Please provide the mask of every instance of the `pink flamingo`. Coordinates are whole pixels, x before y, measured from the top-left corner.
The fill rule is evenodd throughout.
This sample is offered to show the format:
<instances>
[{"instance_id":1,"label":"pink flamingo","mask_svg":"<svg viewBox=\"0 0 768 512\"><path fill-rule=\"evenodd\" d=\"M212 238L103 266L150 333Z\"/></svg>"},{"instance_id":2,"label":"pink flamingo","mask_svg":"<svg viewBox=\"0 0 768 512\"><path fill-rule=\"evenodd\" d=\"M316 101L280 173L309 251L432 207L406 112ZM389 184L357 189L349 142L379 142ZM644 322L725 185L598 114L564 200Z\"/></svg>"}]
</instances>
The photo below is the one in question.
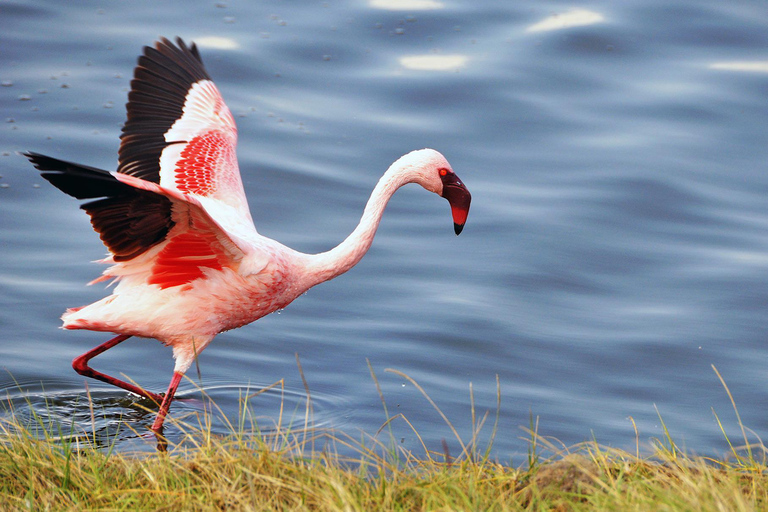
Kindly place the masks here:
<instances>
[{"instance_id":1,"label":"pink flamingo","mask_svg":"<svg viewBox=\"0 0 768 512\"><path fill-rule=\"evenodd\" d=\"M127 105L127 121L122 130L117 172L111 172L63 161L33 152L23 153L51 184L77 199L93 199L82 206L110 253L102 262L111 264L95 282L112 279L118 282L111 295L90 305L69 309L62 316L63 328L112 332L118 335L73 360L73 368L82 375L103 381L150 399L161 405L151 429L159 434L183 374L218 333L242 326L284 307L313 286L346 272L368 252L388 200L400 186L414 182L450 201L456 235L461 232L469 210L471 196L442 154L429 148L408 153L392 164L374 188L358 226L340 245L326 252L312 255L298 252L258 233L251 218L236 159L237 130L232 115L204 67L196 46L163 38L152 47L145 47L134 73ZM172 347L175 360L173 376L164 396L91 369L89 360L133 336L154 338Z\"/></svg>"}]
</instances>

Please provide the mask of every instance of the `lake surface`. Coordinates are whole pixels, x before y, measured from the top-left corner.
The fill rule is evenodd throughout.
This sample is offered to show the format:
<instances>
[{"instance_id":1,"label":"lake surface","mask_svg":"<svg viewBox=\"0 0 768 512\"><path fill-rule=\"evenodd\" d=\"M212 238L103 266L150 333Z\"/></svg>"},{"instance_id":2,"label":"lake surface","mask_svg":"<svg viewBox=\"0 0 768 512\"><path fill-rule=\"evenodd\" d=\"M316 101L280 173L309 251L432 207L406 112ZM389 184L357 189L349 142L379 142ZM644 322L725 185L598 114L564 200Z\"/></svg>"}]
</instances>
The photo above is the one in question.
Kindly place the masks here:
<instances>
[{"instance_id":1,"label":"lake surface","mask_svg":"<svg viewBox=\"0 0 768 512\"><path fill-rule=\"evenodd\" d=\"M312 396L314 426L374 435L387 419L367 362L376 374L390 415L402 414L415 426L429 450L461 452L449 428L412 383L387 368L407 374L425 390L467 441L471 435L470 384L478 417L492 411L479 439L488 441L500 382L501 410L492 452L501 462L523 463L531 415L538 420L538 432L569 446L589 439L634 450L636 425L641 445L664 435L660 415L675 440L691 452L719 455L729 450L713 411L736 443L741 434L728 397L711 365L724 377L753 439L768 438L768 20L764 2L640 1L587 3L425 0L290 2L4 2L0 7L0 236L3 264L0 268L0 387L4 403L22 418L36 414L89 433L93 429L87 391L97 407L97 431L112 433L119 418L141 433L153 419L120 390L76 375L70 360L108 338L106 333L58 330L63 309L88 304L109 293L102 285L84 286L101 272L104 249L77 202L49 186L16 151L31 150L101 168L114 169L128 86L137 55L161 35L197 41L207 67L239 123L239 164L258 231L306 253L328 250L354 229L373 185L392 161L410 150L431 146L445 154L474 196L463 235L454 237L447 203L411 185L393 196L369 255L349 273L313 289L282 312L216 338L182 384L172 417L204 411L201 387L231 421L237 420L240 398L281 380L284 385L249 400L261 426L291 419L302 422L306 397L296 353ZM171 351L153 340L132 339L93 361L98 370L128 377L151 391L164 391L172 372ZM398 444L422 454L419 439L400 418L391 423ZM118 449L151 449L151 445L127 430L118 435ZM217 412L213 429L226 433L226 423ZM172 425L166 432L173 441L183 434Z\"/></svg>"}]
</instances>

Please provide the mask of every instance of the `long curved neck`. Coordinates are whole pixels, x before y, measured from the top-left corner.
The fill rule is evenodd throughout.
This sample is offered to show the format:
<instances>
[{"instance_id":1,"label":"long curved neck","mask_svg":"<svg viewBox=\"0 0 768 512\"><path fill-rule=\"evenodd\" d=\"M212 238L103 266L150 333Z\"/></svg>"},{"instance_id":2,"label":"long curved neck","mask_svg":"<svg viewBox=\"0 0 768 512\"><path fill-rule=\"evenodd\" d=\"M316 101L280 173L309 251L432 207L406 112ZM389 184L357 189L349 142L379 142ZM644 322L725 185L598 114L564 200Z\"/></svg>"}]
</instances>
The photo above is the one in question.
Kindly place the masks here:
<instances>
[{"instance_id":1,"label":"long curved neck","mask_svg":"<svg viewBox=\"0 0 768 512\"><path fill-rule=\"evenodd\" d=\"M366 205L361 220L353 232L342 242L337 246L329 251L309 256L307 268L307 277L310 282L310 286L332 279L346 272L359 262L369 249L371 245L386 206L389 200L398 188L412 181L402 167L393 164L377 183Z\"/></svg>"}]
</instances>

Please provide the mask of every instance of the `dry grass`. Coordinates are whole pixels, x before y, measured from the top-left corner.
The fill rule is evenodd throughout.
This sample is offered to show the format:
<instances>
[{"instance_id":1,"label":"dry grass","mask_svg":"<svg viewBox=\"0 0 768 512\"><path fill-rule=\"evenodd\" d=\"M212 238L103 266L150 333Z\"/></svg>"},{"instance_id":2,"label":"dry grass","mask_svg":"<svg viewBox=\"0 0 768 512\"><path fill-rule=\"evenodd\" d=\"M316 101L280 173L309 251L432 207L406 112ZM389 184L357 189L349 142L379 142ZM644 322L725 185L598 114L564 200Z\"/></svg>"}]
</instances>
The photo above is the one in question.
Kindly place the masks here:
<instances>
[{"instance_id":1,"label":"dry grass","mask_svg":"<svg viewBox=\"0 0 768 512\"><path fill-rule=\"evenodd\" d=\"M165 453L123 454L90 446L87 435L63 437L56 426L22 425L12 419L0 421L0 510L447 510L623 510L755 511L768 509L768 477L763 443L733 446L727 461L685 455L669 436L656 442L650 456L606 448L592 441L565 450L537 435L535 423L530 428L530 455L525 467L513 468L489 459L490 446L477 447L477 431L466 440L457 437L464 450L453 458L447 453L425 452L417 456L377 437L394 421L409 421L402 416L391 417L377 434L359 440L334 431L311 429L311 407L308 400L304 425L282 425L265 435L250 422L247 400L243 401L242 416L226 437L212 435L208 415L198 417L194 426L177 420L176 426L184 432L183 438ZM446 422L450 422L417 383L400 373L420 390ZM487 418L473 417L473 425L482 428Z\"/></svg>"}]
</instances>

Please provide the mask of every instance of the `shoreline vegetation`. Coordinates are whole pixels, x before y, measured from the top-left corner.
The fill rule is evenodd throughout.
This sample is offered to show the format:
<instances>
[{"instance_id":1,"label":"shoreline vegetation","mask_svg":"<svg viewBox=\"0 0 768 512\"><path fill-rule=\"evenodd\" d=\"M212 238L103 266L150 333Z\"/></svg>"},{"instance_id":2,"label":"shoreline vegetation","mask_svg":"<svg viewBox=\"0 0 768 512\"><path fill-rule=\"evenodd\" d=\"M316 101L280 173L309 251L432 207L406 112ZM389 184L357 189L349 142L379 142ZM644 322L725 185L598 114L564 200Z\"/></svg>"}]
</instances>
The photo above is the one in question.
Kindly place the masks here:
<instances>
[{"instance_id":1,"label":"shoreline vegetation","mask_svg":"<svg viewBox=\"0 0 768 512\"><path fill-rule=\"evenodd\" d=\"M388 419L377 433L354 438L338 431L312 428L309 390L303 419L283 423L281 417L270 430L261 430L253 420L248 401L264 390L244 398L237 424L229 424L230 434L223 436L211 433L211 411L172 420L183 435L164 452L122 453L115 449L116 436L105 447L94 432L73 432L74 426L50 425L38 416L22 422L12 411L0 417L0 510L416 510L553 510L558 511L629 510L754 511L768 509L768 469L765 446L760 441L752 442L733 404L741 435L737 443L728 437L720 419L716 416L731 452L722 459L689 455L679 448L661 420L665 437L651 441L650 453L641 455L639 435L635 453L600 445L596 440L565 448L538 434L538 423L532 418L526 434L529 442L527 461L519 468L492 459L490 454L499 416L477 418L470 384L473 433L463 441L444 414L417 383L401 372L390 370L413 383L449 426L463 450L450 455L446 443L442 452L429 451L422 442L422 454L414 454L398 446L388 429L392 421L405 421L420 436L408 419L398 415L390 417L375 376L371 370ZM479 434L484 425L492 430L488 444L479 446Z\"/></svg>"}]
</instances>

